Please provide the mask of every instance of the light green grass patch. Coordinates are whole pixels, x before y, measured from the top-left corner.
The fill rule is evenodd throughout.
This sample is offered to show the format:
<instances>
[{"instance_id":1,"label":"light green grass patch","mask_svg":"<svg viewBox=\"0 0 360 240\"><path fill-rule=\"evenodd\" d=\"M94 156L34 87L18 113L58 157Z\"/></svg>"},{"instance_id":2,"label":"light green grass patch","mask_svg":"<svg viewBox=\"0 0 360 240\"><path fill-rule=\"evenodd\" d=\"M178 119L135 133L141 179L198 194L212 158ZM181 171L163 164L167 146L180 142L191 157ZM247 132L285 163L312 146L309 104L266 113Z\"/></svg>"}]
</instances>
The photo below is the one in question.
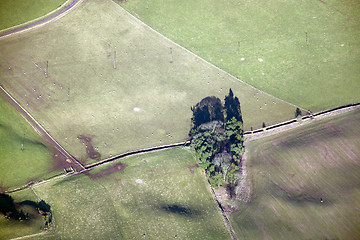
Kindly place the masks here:
<instances>
[{"instance_id":1,"label":"light green grass patch","mask_svg":"<svg viewBox=\"0 0 360 240\"><path fill-rule=\"evenodd\" d=\"M21 24L35 19L43 16L56 9L62 5L67 0L38 0L34 1L24 0L0 0L0 30L1 30Z\"/></svg>"},{"instance_id":2,"label":"light green grass patch","mask_svg":"<svg viewBox=\"0 0 360 240\"><path fill-rule=\"evenodd\" d=\"M358 210L360 206L360 141L358 133L360 129L360 111L356 110L342 115L325 120L314 120L314 123L292 130L247 143L248 157L247 161L248 177L252 187L252 201L248 203L240 203L240 210L231 215L233 225L239 237L251 239L359 239L360 235L359 227L360 217Z\"/></svg>"},{"instance_id":3,"label":"light green grass patch","mask_svg":"<svg viewBox=\"0 0 360 240\"><path fill-rule=\"evenodd\" d=\"M197 1L189 0L179 1L157 0L134 0L124 1L120 5L161 33L219 67L248 83L279 98L313 111L317 111L360 101L359 93L360 89L360 56L360 23L350 19L319 1L277 0L269 1L209 0ZM359 1L330 0L327 2L360 22L360 10ZM306 31L309 40L307 48L306 39Z\"/></svg>"},{"instance_id":4,"label":"light green grass patch","mask_svg":"<svg viewBox=\"0 0 360 240\"><path fill-rule=\"evenodd\" d=\"M55 229L58 236L69 239L143 239L145 233L145 239L229 239L230 236L226 229L220 213L210 193L204 177L199 168L194 168L193 175L188 167L197 163L192 154L186 150L179 148L130 157L120 161L128 166L124 170L100 177L92 178L82 175L52 184L46 184L36 187L38 194L51 204L55 219ZM113 165L106 165L100 169L105 170ZM99 169L90 173L92 174L99 173Z\"/></svg>"},{"instance_id":5,"label":"light green grass patch","mask_svg":"<svg viewBox=\"0 0 360 240\"><path fill-rule=\"evenodd\" d=\"M18 112L16 108L4 100L1 95L0 102L0 140L1 144L0 153L0 187L8 187L12 188L24 185L31 180L37 180L47 175L53 171L53 163L51 149L45 144L45 140L37 133L22 115Z\"/></svg>"},{"instance_id":6,"label":"light green grass patch","mask_svg":"<svg viewBox=\"0 0 360 240\"><path fill-rule=\"evenodd\" d=\"M110 1L85 1L64 17L39 29L0 40L0 54L5 57L0 59L1 82L65 149L81 161L85 161L87 157L84 146L76 137L81 134L92 138L92 144L104 158L126 151L181 141L186 138L190 127L191 107L205 97L214 95L224 99L230 87L240 100L246 129L260 128L263 122L269 125L294 117L295 107L252 88L205 62L154 32L126 13L122 8ZM44 73L48 62L48 78ZM116 50L116 69L113 68ZM170 47L172 50L173 62L171 63Z\"/></svg>"}]
</instances>

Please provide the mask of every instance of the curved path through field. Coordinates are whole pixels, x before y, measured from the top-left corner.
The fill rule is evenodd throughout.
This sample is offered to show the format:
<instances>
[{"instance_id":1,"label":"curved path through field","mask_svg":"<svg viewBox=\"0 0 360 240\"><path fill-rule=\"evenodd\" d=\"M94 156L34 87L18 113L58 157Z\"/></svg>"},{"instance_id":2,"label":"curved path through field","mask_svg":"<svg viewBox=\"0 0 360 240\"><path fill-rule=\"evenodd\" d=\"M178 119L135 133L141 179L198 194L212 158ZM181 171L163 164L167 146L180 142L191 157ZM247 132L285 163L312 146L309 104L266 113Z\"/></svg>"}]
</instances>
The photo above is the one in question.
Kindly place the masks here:
<instances>
[{"instance_id":1,"label":"curved path through field","mask_svg":"<svg viewBox=\"0 0 360 240\"><path fill-rule=\"evenodd\" d=\"M31 23L26 24L4 32L0 33L0 38L3 37L29 29L30 29L37 26L42 25L51 21L63 14L69 10L79 2L83 0L73 0L70 4L66 5L65 6L65 7L46 17Z\"/></svg>"},{"instance_id":2,"label":"curved path through field","mask_svg":"<svg viewBox=\"0 0 360 240\"><path fill-rule=\"evenodd\" d=\"M351 16L350 16L345 13L334 7L322 0L317 0L324 4L330 8L331 8L337 12L338 12L348 18L358 23L360 23L360 21Z\"/></svg>"}]
</instances>

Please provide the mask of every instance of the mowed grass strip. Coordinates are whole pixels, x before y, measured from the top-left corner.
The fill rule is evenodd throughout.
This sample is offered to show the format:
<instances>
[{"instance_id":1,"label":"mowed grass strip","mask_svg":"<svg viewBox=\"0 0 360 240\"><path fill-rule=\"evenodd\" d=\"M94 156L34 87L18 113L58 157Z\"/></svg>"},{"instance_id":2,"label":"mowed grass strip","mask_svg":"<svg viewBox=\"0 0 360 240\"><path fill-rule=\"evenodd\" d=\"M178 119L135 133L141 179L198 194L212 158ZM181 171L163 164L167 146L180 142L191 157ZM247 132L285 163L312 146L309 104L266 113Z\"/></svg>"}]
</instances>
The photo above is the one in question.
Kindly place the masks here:
<instances>
[{"instance_id":1,"label":"mowed grass strip","mask_svg":"<svg viewBox=\"0 0 360 240\"><path fill-rule=\"evenodd\" d=\"M10 220L6 219L2 214L0 217L0 239L10 239L27 235L41 233L41 229L44 228L45 222L42 216L38 214L35 209L29 206L24 205L20 209L29 214L30 220L26 221L22 221ZM13 193L9 195L14 199L14 203L19 203L27 200L31 201L38 202L39 200L31 189L26 189L19 192Z\"/></svg>"},{"instance_id":2,"label":"mowed grass strip","mask_svg":"<svg viewBox=\"0 0 360 240\"><path fill-rule=\"evenodd\" d=\"M45 140L40 136L23 116L19 113L15 107L6 101L2 94L0 97L0 141L1 145L0 150L0 187L5 189L10 188L19 187L24 185L31 180L38 180L54 172L54 167L52 157L52 150L47 144Z\"/></svg>"},{"instance_id":3,"label":"mowed grass strip","mask_svg":"<svg viewBox=\"0 0 360 240\"><path fill-rule=\"evenodd\" d=\"M360 79L360 44L359 40L360 30L360 5L358 0L336 0L324 1L340 10L346 15L352 16L356 21L351 19L319 1L276 0L270 1L209 0L199 1L186 0L180 1L154 0L149 1L135 0L131 1L115 1L134 15L161 33L212 63L244 81L279 98L313 111L317 111L360 101Z\"/></svg>"},{"instance_id":4,"label":"mowed grass strip","mask_svg":"<svg viewBox=\"0 0 360 240\"><path fill-rule=\"evenodd\" d=\"M214 95L223 99L231 87L240 100L246 129L261 127L263 122L269 125L293 118L295 107L252 88L196 57L148 28L111 1L94 1L82 2L76 9L60 19L39 29L8 38L0 40L0 66L1 82L14 96L45 128L60 144L79 160L91 162L86 152L86 146L77 136L82 135L90 138L95 151L100 152L102 158L132 150L182 141L189 133L191 113L190 107L205 97Z\"/></svg>"},{"instance_id":5,"label":"mowed grass strip","mask_svg":"<svg viewBox=\"0 0 360 240\"><path fill-rule=\"evenodd\" d=\"M231 239L216 204L213 200L203 174L199 168L193 167L197 162L190 151L180 148L177 149L167 150L126 158L119 162L92 171L88 174L70 178L60 182L41 185L36 187L36 192L52 206L55 222L55 231L57 237L69 239L194 239Z\"/></svg>"},{"instance_id":6,"label":"mowed grass strip","mask_svg":"<svg viewBox=\"0 0 360 240\"><path fill-rule=\"evenodd\" d=\"M356 110L343 115L320 121L314 120L314 123L292 130L247 143L247 159L248 179L252 188L251 203L240 203L240 210L231 215L231 219L238 236L249 239L360 239L360 217L359 213L360 203L360 111Z\"/></svg>"},{"instance_id":7,"label":"mowed grass strip","mask_svg":"<svg viewBox=\"0 0 360 240\"><path fill-rule=\"evenodd\" d=\"M2 0L0 3L0 31L4 29L12 27L35 19L43 16L56 9L66 2L66 0L38 0L34 1L22 0Z\"/></svg>"}]
</instances>

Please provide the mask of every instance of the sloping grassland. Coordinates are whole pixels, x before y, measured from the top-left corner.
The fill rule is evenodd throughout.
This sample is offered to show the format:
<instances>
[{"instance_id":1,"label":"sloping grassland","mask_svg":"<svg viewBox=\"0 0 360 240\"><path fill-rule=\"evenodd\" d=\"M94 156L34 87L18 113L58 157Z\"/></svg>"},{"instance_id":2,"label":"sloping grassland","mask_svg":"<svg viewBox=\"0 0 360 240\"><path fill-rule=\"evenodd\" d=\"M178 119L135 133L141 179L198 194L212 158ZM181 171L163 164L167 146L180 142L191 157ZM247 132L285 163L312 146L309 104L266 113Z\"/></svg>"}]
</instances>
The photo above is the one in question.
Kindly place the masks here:
<instances>
[{"instance_id":1,"label":"sloping grassland","mask_svg":"<svg viewBox=\"0 0 360 240\"><path fill-rule=\"evenodd\" d=\"M54 239L64 238L69 239L187 239L230 239L229 233L228 233L216 204L213 200L202 172L195 166L197 162L191 153L184 149L178 148L130 157L99 169L94 170L87 174L69 178L59 182L46 184L36 187L35 191L52 206L55 222L55 228Z\"/></svg>"},{"instance_id":2,"label":"sloping grassland","mask_svg":"<svg viewBox=\"0 0 360 240\"><path fill-rule=\"evenodd\" d=\"M144 1L139 0L115 1L146 23L166 36L224 70L246 82L264 91L291 103L313 111L323 110L360 101L360 47L360 2L356 0L301 1L295 0L252 1L244 0L204 0L200 1L186 0L179 1L157 0Z\"/></svg>"},{"instance_id":3,"label":"sloping grassland","mask_svg":"<svg viewBox=\"0 0 360 240\"><path fill-rule=\"evenodd\" d=\"M0 82L45 128L63 147L81 161L91 160L86 150L87 143L80 139L86 137L91 140L92 147L101 154L101 158L135 149L182 141L187 135L190 125L191 112L190 107L206 96L215 95L223 99L231 87L241 102L246 129L261 127L262 123L271 124L292 118L295 107L252 88L196 57L148 28L111 1L101 1L95 0L84 2L64 17L41 28L0 40Z\"/></svg>"},{"instance_id":4,"label":"sloping grassland","mask_svg":"<svg viewBox=\"0 0 360 240\"><path fill-rule=\"evenodd\" d=\"M345 114L321 121L313 120L314 123L292 130L247 143L248 158L247 162L248 180L252 188L251 203L241 203L240 209L231 216L232 221L239 237L250 239L359 239L360 235L360 135L360 111L356 110Z\"/></svg>"}]
</instances>

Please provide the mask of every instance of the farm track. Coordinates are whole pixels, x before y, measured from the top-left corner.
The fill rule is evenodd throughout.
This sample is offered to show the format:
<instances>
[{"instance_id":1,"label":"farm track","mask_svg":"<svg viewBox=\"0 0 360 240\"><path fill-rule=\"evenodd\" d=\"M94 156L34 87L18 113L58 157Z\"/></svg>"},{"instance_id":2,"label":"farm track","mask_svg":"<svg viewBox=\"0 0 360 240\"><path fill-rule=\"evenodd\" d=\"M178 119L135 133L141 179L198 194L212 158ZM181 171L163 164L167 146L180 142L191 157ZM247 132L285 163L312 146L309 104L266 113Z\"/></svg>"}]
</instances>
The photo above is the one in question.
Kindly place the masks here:
<instances>
[{"instance_id":1,"label":"farm track","mask_svg":"<svg viewBox=\"0 0 360 240\"><path fill-rule=\"evenodd\" d=\"M296 119L291 120L264 128L252 131L248 131L244 133L245 137L245 141L249 141L261 138L281 132L295 128L315 121L329 117L338 115L350 111L357 109L360 109L360 103L354 103L356 104L351 104L344 106L339 107L332 109L313 114L312 116L306 116L301 118L301 122Z\"/></svg>"},{"instance_id":2,"label":"farm track","mask_svg":"<svg viewBox=\"0 0 360 240\"><path fill-rule=\"evenodd\" d=\"M31 183L11 191L6 191L9 193L18 191L55 180L61 179L84 173L95 168L114 161L127 157L145 153L180 147L187 145L190 143L189 141L153 147L124 153L90 164L84 166L75 158L70 154L58 143L51 136L31 114L25 109L0 85L2 91L16 106L19 111L24 115L31 125L53 145L64 156L72 161L72 166L75 171L68 173L59 174L48 179L37 182ZM309 117L304 117L301 123L298 123L296 119L253 131L249 131L245 132L245 140L249 141L265 137L277 133L292 129L314 121ZM5 32L0 33L0 38L28 30L47 23L53 20L83 0L73 0L68 6L47 17L32 23L27 24ZM350 105L318 113L313 115L317 120L332 116L337 115L356 109L360 109L360 103ZM238 239L225 212L217 199L213 190L210 186L211 193L221 212L225 223L233 240ZM125 11L146 26L163 37L212 66L242 82L243 81L232 75L226 72L192 52L174 42L141 21L125 10ZM356 22L360 23L359 21L321 0L319 1L350 19ZM282 101L285 101L264 92L244 82L244 83L261 92ZM21 237L15 239L24 239L28 237L32 237L38 235L43 235L43 233ZM288 103L296 107L296 105Z\"/></svg>"},{"instance_id":3,"label":"farm track","mask_svg":"<svg viewBox=\"0 0 360 240\"><path fill-rule=\"evenodd\" d=\"M358 23L360 23L360 21L351 16L348 15L336 8L330 5L324 1L322 0L317 0L319 1L330 8L331 8L337 12L338 12L349 19L350 19Z\"/></svg>"},{"instance_id":4,"label":"farm track","mask_svg":"<svg viewBox=\"0 0 360 240\"><path fill-rule=\"evenodd\" d=\"M68 160L71 165L75 170L80 171L85 169L85 167L76 159L69 153L51 136L41 125L26 109L20 105L20 104L9 92L5 90L5 88L0 85L1 92L11 101L22 114L36 130L37 131L48 140L51 144L53 146L64 156L66 160Z\"/></svg>"},{"instance_id":5,"label":"farm track","mask_svg":"<svg viewBox=\"0 0 360 240\"><path fill-rule=\"evenodd\" d=\"M58 11L56 11L48 16L40 19L34 22L32 22L13 28L10 29L0 33L0 38L8 36L34 28L43 25L52 21L59 17L61 17L68 13L70 9L72 9L75 5L84 0L72 0L71 4L66 5Z\"/></svg>"},{"instance_id":6,"label":"farm track","mask_svg":"<svg viewBox=\"0 0 360 240\"><path fill-rule=\"evenodd\" d=\"M190 141L186 141L165 145L151 147L128 152L116 155L85 166L82 164L65 150L62 146L55 141L50 135L14 98L0 85L0 89L28 120L33 127L38 131L56 147L66 158L71 160L74 171L69 173L65 173L51 177L51 178L37 182L33 182L12 190L8 190L7 193L16 192L33 186L42 184L58 178L63 178L83 173L105 164L110 163L123 158L136 155L168 149L180 147L190 144ZM245 141L249 141L265 137L277 133L292 129L314 121L328 117L337 115L360 108L360 103L356 103L328 110L313 114L314 119L307 116L303 118L301 124L295 119L284 122L261 129L245 132Z\"/></svg>"}]
</instances>

